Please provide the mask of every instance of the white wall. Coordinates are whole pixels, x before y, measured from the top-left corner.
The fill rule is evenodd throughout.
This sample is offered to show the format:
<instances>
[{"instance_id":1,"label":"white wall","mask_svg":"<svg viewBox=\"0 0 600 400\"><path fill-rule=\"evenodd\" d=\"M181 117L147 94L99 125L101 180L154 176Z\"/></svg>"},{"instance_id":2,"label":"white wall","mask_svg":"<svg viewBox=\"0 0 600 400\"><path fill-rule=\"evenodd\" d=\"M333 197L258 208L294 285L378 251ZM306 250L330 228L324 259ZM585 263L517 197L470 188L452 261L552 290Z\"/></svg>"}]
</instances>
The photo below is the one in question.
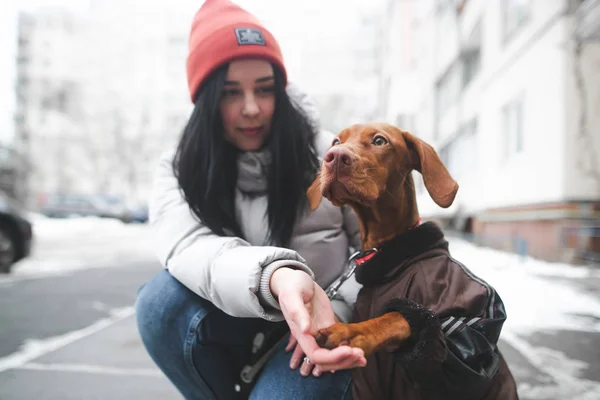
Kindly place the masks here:
<instances>
[{"instance_id":1,"label":"white wall","mask_svg":"<svg viewBox=\"0 0 600 400\"><path fill-rule=\"evenodd\" d=\"M561 201L565 195L562 183L565 171L564 150L564 138L565 98L561 82L565 77L564 62L565 54L561 46L565 38L561 24L557 23L526 51L512 64L506 64L508 56L500 57L493 53L489 55L507 67L493 80L483 75L482 90L481 138L479 150L483 160L482 171L484 175L482 185L483 198L479 205L483 207L494 207L543 202ZM506 133L503 120L502 107L517 96L523 96L524 106L523 128L524 132L523 152L505 160L502 159L502 146Z\"/></svg>"},{"instance_id":2,"label":"white wall","mask_svg":"<svg viewBox=\"0 0 600 400\"><path fill-rule=\"evenodd\" d=\"M450 214L459 209L473 213L490 208L570 200L583 196L597 199L599 192L591 189L590 180L574 178L572 134L576 109L572 85L569 49L570 27L569 17L563 14L564 1L532 0L532 13L528 23L506 42L501 32L502 0L470 0L466 8L463 18L463 27L466 31L479 15L483 17L481 70L479 75L463 93L460 102L449 108L439 121L440 139L431 143L439 150L451 140L459 124L474 117L478 118L478 132L474 170L457 178L460 188L454 205L448 210L442 210L432 202L425 191L419 197L420 211L424 216ZM520 95L523 100L524 124L523 152L503 158L506 133L503 109L506 104ZM456 37L449 36L450 28L442 22L437 22L439 42L432 48L438 52L432 56L434 76L426 80L426 85L433 85L456 55ZM427 116L433 116L432 107L435 91L425 90L420 109L420 128L428 126ZM590 108L590 121L592 132L598 132L599 123L597 113ZM598 53L588 52L588 74L592 74L592 58L598 71ZM419 35L426 38L431 36L425 23ZM597 109L600 101L597 94L594 101ZM599 72L595 72L597 84Z\"/></svg>"}]
</instances>

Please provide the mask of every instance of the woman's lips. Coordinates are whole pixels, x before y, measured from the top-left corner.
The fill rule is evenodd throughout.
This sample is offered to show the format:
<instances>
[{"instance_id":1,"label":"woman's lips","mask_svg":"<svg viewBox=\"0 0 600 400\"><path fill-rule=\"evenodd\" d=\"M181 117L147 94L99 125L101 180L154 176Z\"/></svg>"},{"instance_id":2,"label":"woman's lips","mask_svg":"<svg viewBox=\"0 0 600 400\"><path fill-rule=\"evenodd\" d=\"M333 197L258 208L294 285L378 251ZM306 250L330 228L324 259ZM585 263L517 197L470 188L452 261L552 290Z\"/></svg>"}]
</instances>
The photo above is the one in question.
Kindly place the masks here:
<instances>
[{"instance_id":1,"label":"woman's lips","mask_svg":"<svg viewBox=\"0 0 600 400\"><path fill-rule=\"evenodd\" d=\"M243 134L247 136L251 136L252 137L256 136L261 132L262 128L263 127L254 127L252 128L238 128L239 131Z\"/></svg>"}]
</instances>

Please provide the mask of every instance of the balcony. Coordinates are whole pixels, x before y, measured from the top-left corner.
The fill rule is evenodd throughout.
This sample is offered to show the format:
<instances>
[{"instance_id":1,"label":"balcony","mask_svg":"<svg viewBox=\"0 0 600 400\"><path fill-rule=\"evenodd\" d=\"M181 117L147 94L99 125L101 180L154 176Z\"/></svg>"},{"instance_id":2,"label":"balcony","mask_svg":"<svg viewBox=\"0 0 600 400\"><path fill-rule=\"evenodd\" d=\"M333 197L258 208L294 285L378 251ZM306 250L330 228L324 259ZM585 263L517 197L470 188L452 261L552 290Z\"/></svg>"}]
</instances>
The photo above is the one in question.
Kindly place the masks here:
<instances>
[{"instance_id":1,"label":"balcony","mask_svg":"<svg viewBox=\"0 0 600 400\"><path fill-rule=\"evenodd\" d=\"M600 41L600 0L583 0L575 12L576 23L575 33L580 41Z\"/></svg>"}]
</instances>

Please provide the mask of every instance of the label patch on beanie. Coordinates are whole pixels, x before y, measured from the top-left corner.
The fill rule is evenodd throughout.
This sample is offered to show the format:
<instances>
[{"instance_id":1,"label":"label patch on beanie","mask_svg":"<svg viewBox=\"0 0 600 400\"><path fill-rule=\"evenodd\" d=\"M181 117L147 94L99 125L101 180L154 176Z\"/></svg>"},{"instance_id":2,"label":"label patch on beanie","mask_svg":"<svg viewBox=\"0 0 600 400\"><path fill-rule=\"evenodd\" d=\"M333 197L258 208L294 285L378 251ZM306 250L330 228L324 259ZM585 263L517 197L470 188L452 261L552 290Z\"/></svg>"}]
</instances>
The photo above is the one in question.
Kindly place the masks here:
<instances>
[{"instance_id":1,"label":"label patch on beanie","mask_svg":"<svg viewBox=\"0 0 600 400\"><path fill-rule=\"evenodd\" d=\"M263 36L260 30L255 28L235 28L235 32L237 39L239 45L260 45L265 46L266 44Z\"/></svg>"}]
</instances>

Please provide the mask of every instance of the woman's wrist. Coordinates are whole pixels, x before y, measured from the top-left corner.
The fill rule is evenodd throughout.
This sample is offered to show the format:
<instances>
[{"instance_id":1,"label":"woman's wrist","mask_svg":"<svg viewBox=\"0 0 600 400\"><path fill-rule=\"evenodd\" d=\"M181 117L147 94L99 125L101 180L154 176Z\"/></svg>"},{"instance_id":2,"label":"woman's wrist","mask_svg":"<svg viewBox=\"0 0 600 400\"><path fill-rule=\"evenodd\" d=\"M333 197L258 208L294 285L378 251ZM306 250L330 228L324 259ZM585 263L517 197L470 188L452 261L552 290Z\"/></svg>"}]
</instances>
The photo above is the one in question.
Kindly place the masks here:
<instances>
[{"instance_id":1,"label":"woman's wrist","mask_svg":"<svg viewBox=\"0 0 600 400\"><path fill-rule=\"evenodd\" d=\"M273 295L277 300L281 291L281 285L286 283L290 281L289 277L295 273L304 273L293 268L284 266L279 268L272 273L269 284L270 290Z\"/></svg>"},{"instance_id":2,"label":"woman's wrist","mask_svg":"<svg viewBox=\"0 0 600 400\"><path fill-rule=\"evenodd\" d=\"M291 272L299 273L304 272L311 280L315 277L312 272L305 264L295 260L279 260L273 262L264 268L261 274L259 286L259 291L257 295L261 304L266 308L271 309L280 310L279 300L276 296L282 292L282 288L286 282L297 281ZM274 274L281 269L285 269L287 271L277 273L278 277L272 280ZM281 279L282 275L286 279Z\"/></svg>"}]
</instances>

